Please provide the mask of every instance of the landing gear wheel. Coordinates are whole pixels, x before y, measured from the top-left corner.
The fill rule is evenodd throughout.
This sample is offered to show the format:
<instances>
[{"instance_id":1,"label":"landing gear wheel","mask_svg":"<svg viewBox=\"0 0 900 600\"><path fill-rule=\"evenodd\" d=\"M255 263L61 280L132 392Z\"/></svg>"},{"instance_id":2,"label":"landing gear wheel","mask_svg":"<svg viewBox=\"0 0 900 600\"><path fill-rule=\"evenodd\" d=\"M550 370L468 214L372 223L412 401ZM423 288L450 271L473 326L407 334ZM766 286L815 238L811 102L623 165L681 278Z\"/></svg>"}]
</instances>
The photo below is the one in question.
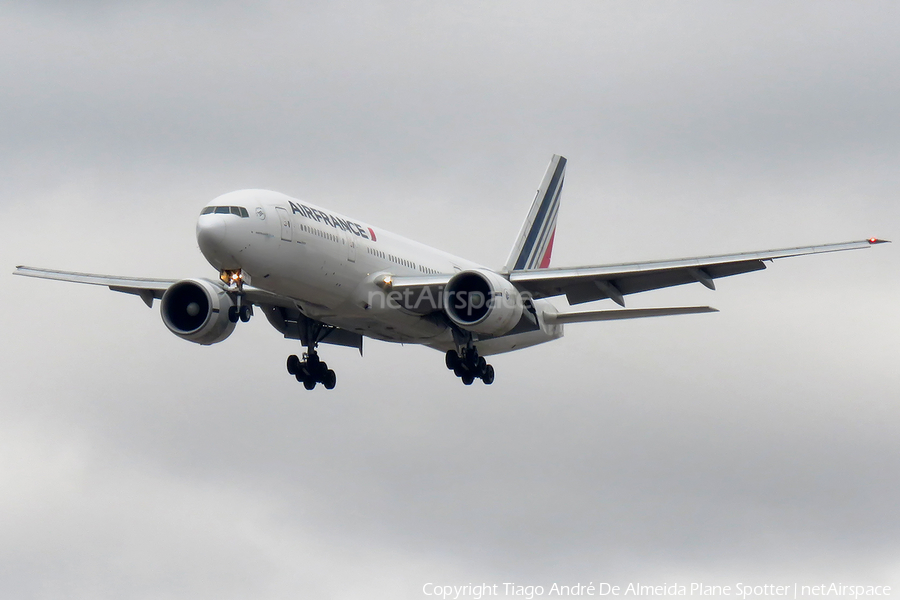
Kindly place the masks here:
<instances>
[{"instance_id":1,"label":"landing gear wheel","mask_svg":"<svg viewBox=\"0 0 900 600\"><path fill-rule=\"evenodd\" d=\"M460 378L465 385L471 385L475 379L482 379L486 385L492 384L494 380L494 371L492 366L488 364L484 357L479 356L477 348L472 345L468 345L461 348L458 353L454 350L448 350L445 354L445 363L448 369L452 370L456 376Z\"/></svg>"},{"instance_id":2,"label":"landing gear wheel","mask_svg":"<svg viewBox=\"0 0 900 600\"><path fill-rule=\"evenodd\" d=\"M249 321L253 314L252 306L248 305L242 305L239 310L239 317L241 321L245 323Z\"/></svg>"},{"instance_id":3,"label":"landing gear wheel","mask_svg":"<svg viewBox=\"0 0 900 600\"><path fill-rule=\"evenodd\" d=\"M329 370L327 364L323 360L314 364L310 364L309 369L312 377L313 377L319 382L324 383L326 375Z\"/></svg>"},{"instance_id":4,"label":"landing gear wheel","mask_svg":"<svg viewBox=\"0 0 900 600\"><path fill-rule=\"evenodd\" d=\"M314 389L317 383L317 381L311 377L306 377L308 378L303 379L303 384L306 390L310 390Z\"/></svg>"},{"instance_id":5,"label":"landing gear wheel","mask_svg":"<svg viewBox=\"0 0 900 600\"><path fill-rule=\"evenodd\" d=\"M475 372L481 375L483 375L487 366L486 359L482 357L478 357L475 368Z\"/></svg>"},{"instance_id":6,"label":"landing gear wheel","mask_svg":"<svg viewBox=\"0 0 900 600\"><path fill-rule=\"evenodd\" d=\"M239 309L235 306L231 306L228 310L228 318L231 323L237 323L240 317L239 314Z\"/></svg>"},{"instance_id":7,"label":"landing gear wheel","mask_svg":"<svg viewBox=\"0 0 900 600\"><path fill-rule=\"evenodd\" d=\"M336 383L336 375L334 371L330 369L328 369L322 378L322 382L325 388L330 390L334 388Z\"/></svg>"}]
</instances>

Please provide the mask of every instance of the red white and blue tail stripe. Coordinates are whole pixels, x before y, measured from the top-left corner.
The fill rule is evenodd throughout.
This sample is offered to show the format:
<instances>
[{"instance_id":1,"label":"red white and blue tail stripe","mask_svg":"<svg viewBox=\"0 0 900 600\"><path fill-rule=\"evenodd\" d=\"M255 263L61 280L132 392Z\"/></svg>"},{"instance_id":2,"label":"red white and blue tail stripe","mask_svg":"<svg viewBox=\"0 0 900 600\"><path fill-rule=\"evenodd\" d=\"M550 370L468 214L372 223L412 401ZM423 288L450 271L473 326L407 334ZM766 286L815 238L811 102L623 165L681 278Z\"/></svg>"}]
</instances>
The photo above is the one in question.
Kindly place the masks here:
<instances>
[{"instance_id":1,"label":"red white and blue tail stripe","mask_svg":"<svg viewBox=\"0 0 900 600\"><path fill-rule=\"evenodd\" d=\"M565 174L566 158L554 154L520 233L504 268L505 272L534 269L541 269L549 267L556 227L561 192Z\"/></svg>"}]
</instances>

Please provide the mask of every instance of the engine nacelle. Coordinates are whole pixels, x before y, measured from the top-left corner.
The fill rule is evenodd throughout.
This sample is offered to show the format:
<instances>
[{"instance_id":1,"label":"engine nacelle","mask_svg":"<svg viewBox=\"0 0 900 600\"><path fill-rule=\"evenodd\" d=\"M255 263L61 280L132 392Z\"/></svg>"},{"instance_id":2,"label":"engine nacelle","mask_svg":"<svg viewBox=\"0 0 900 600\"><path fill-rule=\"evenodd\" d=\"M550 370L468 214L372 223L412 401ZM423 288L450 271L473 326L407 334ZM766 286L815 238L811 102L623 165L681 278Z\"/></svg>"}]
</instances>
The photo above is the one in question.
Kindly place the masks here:
<instances>
[{"instance_id":1,"label":"engine nacelle","mask_svg":"<svg viewBox=\"0 0 900 600\"><path fill-rule=\"evenodd\" d=\"M161 300L161 316L168 329L178 336L189 341L204 345L210 345L224 340L233 332L235 325L228 317L229 308L233 306L232 298L219 285L204 279L187 279L175 283L166 290Z\"/></svg>"},{"instance_id":2,"label":"engine nacelle","mask_svg":"<svg viewBox=\"0 0 900 600\"><path fill-rule=\"evenodd\" d=\"M443 301L444 309L449 318L462 329L483 335L498 336L507 333L517 325L523 313L523 299L513 284L498 274L486 269L478 269L460 272L450 279L445 289Z\"/></svg>"}]
</instances>

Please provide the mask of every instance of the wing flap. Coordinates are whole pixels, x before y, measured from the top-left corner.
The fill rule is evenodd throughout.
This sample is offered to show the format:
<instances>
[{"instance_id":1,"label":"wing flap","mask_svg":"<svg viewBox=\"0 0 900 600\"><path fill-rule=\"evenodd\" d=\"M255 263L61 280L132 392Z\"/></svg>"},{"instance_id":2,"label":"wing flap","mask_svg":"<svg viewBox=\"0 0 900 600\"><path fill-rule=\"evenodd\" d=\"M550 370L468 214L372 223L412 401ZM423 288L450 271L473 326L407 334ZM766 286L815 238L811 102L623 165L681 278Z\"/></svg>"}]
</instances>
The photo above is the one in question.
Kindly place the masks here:
<instances>
[{"instance_id":1,"label":"wing flap","mask_svg":"<svg viewBox=\"0 0 900 600\"><path fill-rule=\"evenodd\" d=\"M550 295L566 295L568 303L573 305L608 298L616 300L615 291L623 296L652 290L698 282L703 283L714 290L712 280L728 276L766 269L764 262L756 260L737 263L729 263L703 268L700 274L697 268L679 268L664 270L640 272L636 274L623 274L612 279L602 278L583 277L584 281L577 282L573 285L567 285L568 280L556 281L555 286ZM550 290L541 285L539 291L545 293ZM614 290L612 295L608 286L602 284L610 284Z\"/></svg>"}]
</instances>

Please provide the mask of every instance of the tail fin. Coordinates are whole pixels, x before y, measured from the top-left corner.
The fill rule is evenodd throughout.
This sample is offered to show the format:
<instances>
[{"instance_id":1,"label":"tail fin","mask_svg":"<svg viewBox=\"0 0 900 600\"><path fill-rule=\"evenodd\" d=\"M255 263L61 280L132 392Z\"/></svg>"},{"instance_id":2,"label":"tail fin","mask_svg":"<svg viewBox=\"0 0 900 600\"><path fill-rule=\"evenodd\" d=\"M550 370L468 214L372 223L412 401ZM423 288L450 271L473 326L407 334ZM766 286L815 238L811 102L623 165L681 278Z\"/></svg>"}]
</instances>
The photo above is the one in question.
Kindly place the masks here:
<instances>
[{"instance_id":1,"label":"tail fin","mask_svg":"<svg viewBox=\"0 0 900 600\"><path fill-rule=\"evenodd\" d=\"M566 158L555 154L551 160L535 199L504 268L504 272L527 269L545 268L549 267L555 233L560 197L565 174Z\"/></svg>"}]
</instances>

